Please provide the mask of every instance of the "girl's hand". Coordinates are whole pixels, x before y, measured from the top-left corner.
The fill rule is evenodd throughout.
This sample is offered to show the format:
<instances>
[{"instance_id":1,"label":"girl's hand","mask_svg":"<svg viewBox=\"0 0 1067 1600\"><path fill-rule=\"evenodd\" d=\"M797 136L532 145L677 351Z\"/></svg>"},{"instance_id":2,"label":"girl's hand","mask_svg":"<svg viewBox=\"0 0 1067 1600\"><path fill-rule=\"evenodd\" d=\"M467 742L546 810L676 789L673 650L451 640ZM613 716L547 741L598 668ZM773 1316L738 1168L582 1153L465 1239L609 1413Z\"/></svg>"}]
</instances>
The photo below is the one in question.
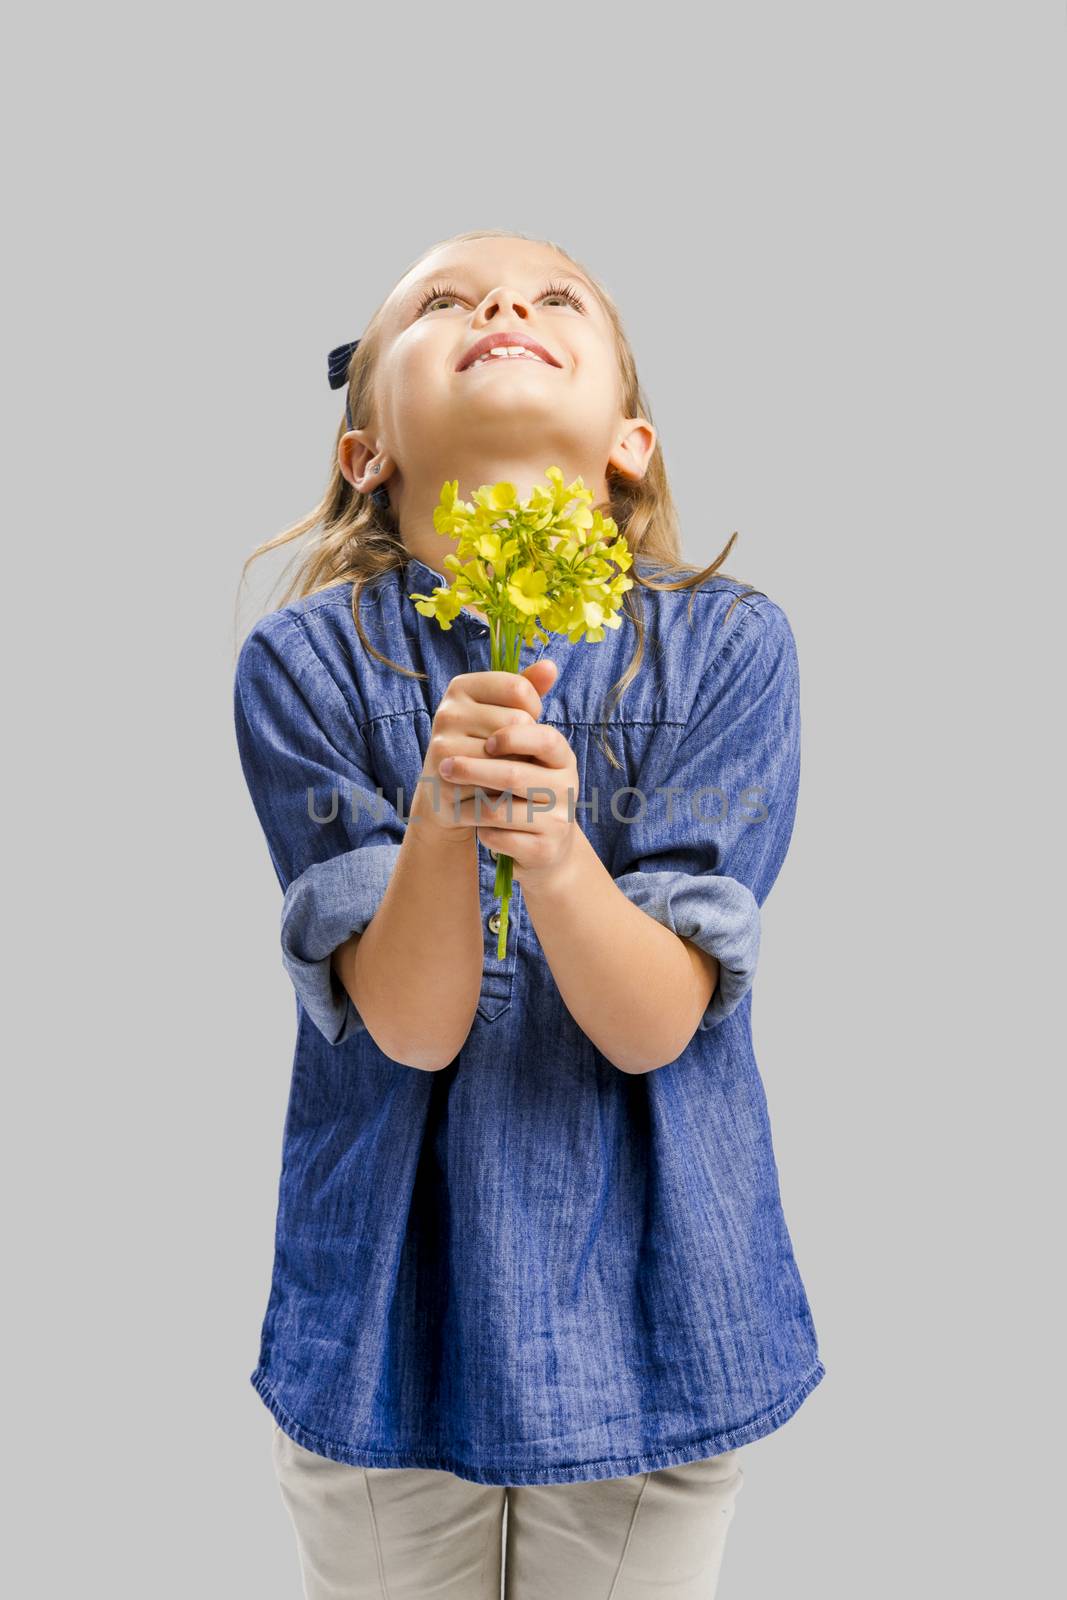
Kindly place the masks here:
<instances>
[{"instance_id":1,"label":"girl's hand","mask_svg":"<svg viewBox=\"0 0 1067 1600\"><path fill-rule=\"evenodd\" d=\"M482 742L482 751L461 749L451 755L451 769L442 775L442 782L451 781L461 796L460 819L474 826L479 840L496 853L514 858L514 877L521 885L550 879L569 863L576 835L579 782L576 758L568 742L558 730L538 724L544 694L558 675L556 663L547 658L531 665L520 674L494 673L470 675L485 680L504 680L504 689L516 686L519 709L498 714L495 726ZM475 788L501 796L495 805L482 799L477 814ZM528 697L521 689L524 679L534 693Z\"/></svg>"},{"instance_id":2,"label":"girl's hand","mask_svg":"<svg viewBox=\"0 0 1067 1600\"><path fill-rule=\"evenodd\" d=\"M535 677L545 691L559 671L553 661L535 663L520 673L481 670L452 677L434 716L426 759L412 803L411 820L418 818L419 829L452 839L463 839L482 832L475 825L475 784L495 799L504 785L461 772L462 763L478 757L481 768L507 765L484 760L486 740L503 729L534 728L543 708ZM459 763L453 773L442 773L442 763L451 757ZM481 818L488 818L491 809L484 796L481 801ZM513 805L525 817L525 801Z\"/></svg>"}]
</instances>

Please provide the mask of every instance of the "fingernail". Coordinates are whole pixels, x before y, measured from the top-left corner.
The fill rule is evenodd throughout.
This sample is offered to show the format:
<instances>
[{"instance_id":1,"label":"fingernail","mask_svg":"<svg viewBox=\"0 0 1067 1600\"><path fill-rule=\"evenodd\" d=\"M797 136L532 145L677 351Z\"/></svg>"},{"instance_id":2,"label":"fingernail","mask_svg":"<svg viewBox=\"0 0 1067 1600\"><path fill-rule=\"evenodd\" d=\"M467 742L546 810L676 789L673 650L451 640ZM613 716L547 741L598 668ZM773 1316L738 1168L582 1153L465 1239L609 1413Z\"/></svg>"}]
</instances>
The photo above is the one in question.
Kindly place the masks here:
<instances>
[{"instance_id":1,"label":"fingernail","mask_svg":"<svg viewBox=\"0 0 1067 1600\"><path fill-rule=\"evenodd\" d=\"M453 770L453 758L449 757L441 761L439 771L446 776L450 776Z\"/></svg>"},{"instance_id":2,"label":"fingernail","mask_svg":"<svg viewBox=\"0 0 1067 1600\"><path fill-rule=\"evenodd\" d=\"M485 740L485 748L486 752L490 753L496 749L496 736L492 735Z\"/></svg>"}]
</instances>

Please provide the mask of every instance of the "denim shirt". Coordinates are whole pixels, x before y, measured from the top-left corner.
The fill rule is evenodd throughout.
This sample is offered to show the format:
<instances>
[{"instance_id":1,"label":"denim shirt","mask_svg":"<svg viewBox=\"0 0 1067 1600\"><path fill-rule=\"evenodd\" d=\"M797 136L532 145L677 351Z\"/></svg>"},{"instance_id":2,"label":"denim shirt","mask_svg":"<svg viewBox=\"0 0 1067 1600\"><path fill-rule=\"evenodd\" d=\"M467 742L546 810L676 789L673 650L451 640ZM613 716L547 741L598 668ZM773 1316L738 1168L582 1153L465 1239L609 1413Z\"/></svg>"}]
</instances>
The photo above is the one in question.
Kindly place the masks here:
<instances>
[{"instance_id":1,"label":"denim shirt","mask_svg":"<svg viewBox=\"0 0 1067 1600\"><path fill-rule=\"evenodd\" d=\"M784 610L764 595L746 596L725 616L741 586L720 577L676 593L635 589L646 618L645 659L605 724L620 768L612 768L598 742L605 698L634 655L635 631L627 618L601 642L572 644L561 634L522 649L521 667L550 654L559 667L541 716L569 740L580 776L577 821L621 891L647 914L719 959L719 983L689 1043L675 1061L642 1074L623 1073L600 1053L567 1011L514 881L505 959L497 959L496 860L480 841L476 853L484 937L482 994L460 1053L436 1073L401 1065L382 1052L331 971L330 952L373 918L391 877L426 757L434 713L453 676L491 668L489 628L465 610L446 631L408 598L452 577L414 558L365 587L360 617L375 648L426 678L404 676L365 651L354 626L348 581L261 618L242 645L234 682L235 727L242 768L281 889L280 956L297 996L295 1053L284 1132L272 1281L252 1384L284 1432L309 1451L356 1466L439 1468L480 1484L549 1484L628 1475L708 1457L767 1435L786 1421L826 1374L783 1211L766 1100L750 1037L761 908L780 870L793 830L799 774L799 675L794 638Z\"/></svg>"}]
</instances>

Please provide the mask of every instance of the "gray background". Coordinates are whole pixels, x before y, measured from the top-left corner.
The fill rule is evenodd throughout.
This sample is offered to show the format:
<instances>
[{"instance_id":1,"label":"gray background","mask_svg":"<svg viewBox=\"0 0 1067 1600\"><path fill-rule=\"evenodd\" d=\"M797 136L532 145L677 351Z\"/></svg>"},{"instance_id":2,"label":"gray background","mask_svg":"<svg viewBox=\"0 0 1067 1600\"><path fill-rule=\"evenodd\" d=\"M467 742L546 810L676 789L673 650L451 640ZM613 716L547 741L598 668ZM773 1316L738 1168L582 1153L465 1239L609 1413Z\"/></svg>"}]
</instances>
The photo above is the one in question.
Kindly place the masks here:
<instances>
[{"instance_id":1,"label":"gray background","mask_svg":"<svg viewBox=\"0 0 1067 1600\"><path fill-rule=\"evenodd\" d=\"M1062 1256L1051 1177L1061 1149L1062 864L1055 647L1062 615L1064 5L896 3L541 9L316 7L273 17L259 7L58 7L9 23L4 78L7 224L5 315L7 870L5 1437L9 1484L5 1587L21 1595L298 1596L296 1546L271 1472L269 1415L249 1385L267 1293L295 1007L277 947L279 892L238 765L230 704L234 650L266 598L260 575L237 603L242 558L319 500L342 402L325 381L326 350L351 337L418 251L461 228L508 227L558 240L601 276L619 301L663 442L691 559L705 563L739 530L728 568L784 605L799 643L804 740L801 800L791 853L767 907L753 1021L790 1227L829 1375L788 1424L746 1450L747 1477L724 1563L721 1598L1038 1593L1057 1572Z\"/></svg>"}]
</instances>

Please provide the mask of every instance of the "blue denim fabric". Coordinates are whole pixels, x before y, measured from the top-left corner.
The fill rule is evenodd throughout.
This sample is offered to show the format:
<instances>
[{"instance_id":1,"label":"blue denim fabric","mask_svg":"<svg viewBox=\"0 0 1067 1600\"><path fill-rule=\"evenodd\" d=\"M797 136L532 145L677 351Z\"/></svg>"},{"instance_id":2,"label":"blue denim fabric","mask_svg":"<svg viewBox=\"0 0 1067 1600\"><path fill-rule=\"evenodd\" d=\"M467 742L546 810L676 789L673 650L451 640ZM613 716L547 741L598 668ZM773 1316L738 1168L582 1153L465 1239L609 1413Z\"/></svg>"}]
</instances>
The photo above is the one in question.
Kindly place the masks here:
<instances>
[{"instance_id":1,"label":"blue denim fabric","mask_svg":"<svg viewBox=\"0 0 1067 1600\"><path fill-rule=\"evenodd\" d=\"M389 881L426 756L434 712L453 676L491 666L488 627L464 611L445 632L407 598L451 578L414 557L364 590L361 618L375 648L426 679L404 676L364 651L353 623L348 582L263 617L242 645L233 705L240 761L281 888L281 959L295 989L297 1030L280 1181L273 1276L252 1383L284 1431L305 1448L351 1465L439 1468L482 1484L558 1483L621 1476L709 1457L761 1437L785 1423L826 1373L783 1213L765 1094L751 1044L751 998L760 940L760 910L781 868L793 831L799 776L799 680L795 643L785 612L765 595L746 596L725 616L740 586L711 578L695 594L638 592L646 617L646 659L605 723L618 771L597 744L605 698L635 651L628 621L597 644L524 646L521 666L550 653L560 669L543 711L576 751L581 826L622 891L645 912L719 958L720 981L688 1046L674 1062L642 1075L623 1074L601 1055L567 1012L514 883L506 958L497 960L495 860L481 844L477 856L485 942L482 994L468 1039L449 1066L434 1074L396 1064L381 1051L329 969L332 949L374 917Z\"/></svg>"}]
</instances>

